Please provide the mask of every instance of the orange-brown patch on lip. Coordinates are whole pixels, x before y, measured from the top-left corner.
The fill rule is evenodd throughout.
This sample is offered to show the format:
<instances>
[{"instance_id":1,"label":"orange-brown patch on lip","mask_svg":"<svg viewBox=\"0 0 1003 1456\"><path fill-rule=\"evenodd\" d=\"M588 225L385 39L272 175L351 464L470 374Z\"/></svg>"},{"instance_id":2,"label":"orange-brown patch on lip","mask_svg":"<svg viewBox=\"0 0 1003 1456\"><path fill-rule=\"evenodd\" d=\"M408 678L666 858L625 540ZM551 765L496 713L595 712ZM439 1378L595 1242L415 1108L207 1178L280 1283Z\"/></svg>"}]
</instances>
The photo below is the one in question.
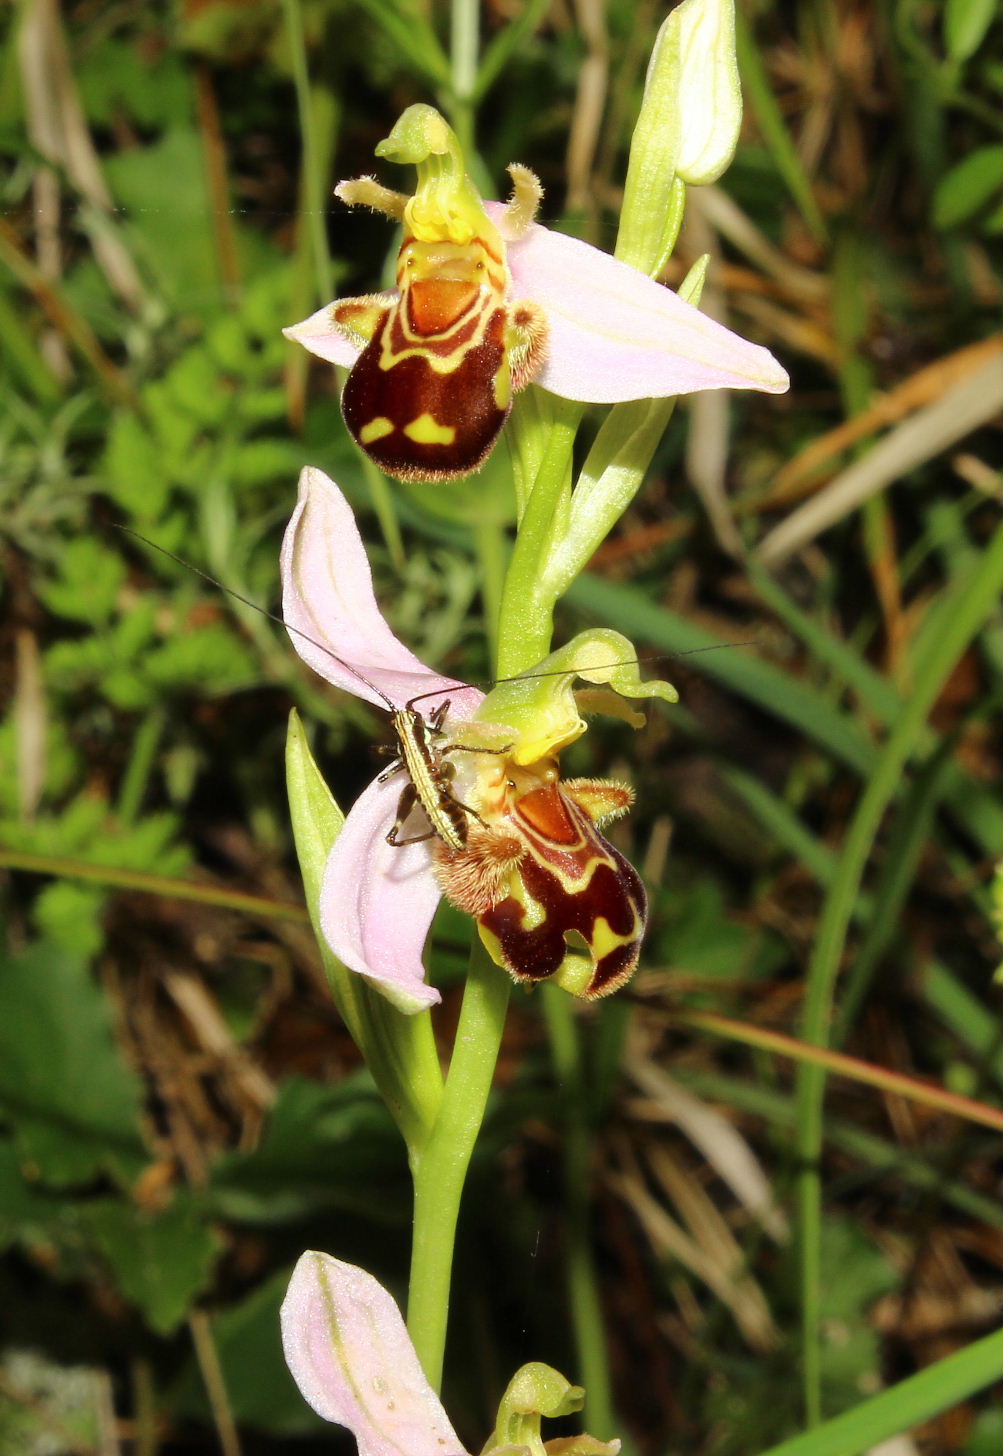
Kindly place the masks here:
<instances>
[{"instance_id":1,"label":"orange-brown patch on lip","mask_svg":"<svg viewBox=\"0 0 1003 1456\"><path fill-rule=\"evenodd\" d=\"M551 784L531 791L520 798L517 807L518 813L532 828L552 842L559 844L571 844L576 842L578 835L556 784Z\"/></svg>"},{"instance_id":2,"label":"orange-brown patch on lip","mask_svg":"<svg viewBox=\"0 0 1003 1456\"><path fill-rule=\"evenodd\" d=\"M408 288L408 298L413 326L419 333L429 335L443 332L459 319L476 301L478 290L476 286L464 280L431 279L413 281Z\"/></svg>"}]
</instances>

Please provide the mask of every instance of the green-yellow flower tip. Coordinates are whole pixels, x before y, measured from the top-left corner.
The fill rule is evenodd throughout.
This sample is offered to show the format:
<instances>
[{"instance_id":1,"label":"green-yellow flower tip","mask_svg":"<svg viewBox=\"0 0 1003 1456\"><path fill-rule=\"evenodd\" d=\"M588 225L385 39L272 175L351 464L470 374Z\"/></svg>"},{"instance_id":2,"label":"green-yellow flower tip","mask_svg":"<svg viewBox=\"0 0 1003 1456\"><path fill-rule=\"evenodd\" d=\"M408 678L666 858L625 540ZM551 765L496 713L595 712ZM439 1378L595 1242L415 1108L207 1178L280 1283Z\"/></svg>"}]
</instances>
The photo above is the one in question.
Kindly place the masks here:
<instances>
[{"instance_id":1,"label":"green-yellow flower tip","mask_svg":"<svg viewBox=\"0 0 1003 1456\"><path fill-rule=\"evenodd\" d=\"M397 163L415 165L418 175L417 188L403 210L405 227L417 241L431 243L445 241L466 246L476 237L496 242L497 230L486 214L479 193L467 175L464 156L454 132L436 109L421 102L408 108L397 121L389 136L376 146L376 155Z\"/></svg>"},{"instance_id":2,"label":"green-yellow flower tip","mask_svg":"<svg viewBox=\"0 0 1003 1456\"><path fill-rule=\"evenodd\" d=\"M503 725L516 731L516 742L511 756L517 764L527 765L560 752L587 730L574 693L575 679L609 686L615 693L628 698L658 698L674 704L678 697L673 685L661 680L641 681L635 650L627 638L612 629L597 628L582 633L548 656L531 672L496 685L487 696L475 716L482 721Z\"/></svg>"}]
</instances>

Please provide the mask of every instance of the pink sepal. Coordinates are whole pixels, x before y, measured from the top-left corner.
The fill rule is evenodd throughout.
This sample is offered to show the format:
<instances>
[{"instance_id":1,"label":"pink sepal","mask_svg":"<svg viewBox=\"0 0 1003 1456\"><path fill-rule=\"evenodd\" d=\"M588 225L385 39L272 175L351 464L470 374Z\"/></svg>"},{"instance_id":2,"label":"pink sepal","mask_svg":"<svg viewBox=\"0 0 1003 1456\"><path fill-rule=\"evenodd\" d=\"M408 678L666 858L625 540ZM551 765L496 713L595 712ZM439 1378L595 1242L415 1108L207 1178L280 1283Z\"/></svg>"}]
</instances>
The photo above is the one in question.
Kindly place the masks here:
<instances>
[{"instance_id":1,"label":"pink sepal","mask_svg":"<svg viewBox=\"0 0 1003 1456\"><path fill-rule=\"evenodd\" d=\"M547 358L534 382L562 397L586 402L605 403L670 396L714 388L752 388L777 394L789 389L789 377L768 350L746 341L638 270L577 239L534 225L508 249L513 299L530 299L544 310L549 328ZM486 203L486 211L496 219L502 204Z\"/></svg>"},{"instance_id":2,"label":"pink sepal","mask_svg":"<svg viewBox=\"0 0 1003 1456\"><path fill-rule=\"evenodd\" d=\"M376 602L369 562L350 507L336 484L320 470L308 466L300 474L298 503L285 534L282 548L283 616L296 651L315 671L329 682L377 705L400 707L417 695L434 694L419 706L427 715L446 694L451 700L451 718L471 717L484 694L428 669L390 630Z\"/></svg>"},{"instance_id":3,"label":"pink sepal","mask_svg":"<svg viewBox=\"0 0 1003 1456\"><path fill-rule=\"evenodd\" d=\"M352 807L328 859L320 893L321 930L334 953L345 966L369 978L390 1001L406 1014L415 1014L442 1000L437 990L426 984L421 952L441 893L431 868L431 840L400 846L388 845L385 837L395 821L397 803L405 778L403 774L384 783L372 782Z\"/></svg>"},{"instance_id":4,"label":"pink sepal","mask_svg":"<svg viewBox=\"0 0 1003 1456\"><path fill-rule=\"evenodd\" d=\"M304 1252L296 1266L280 1313L285 1360L306 1402L325 1419L347 1427L355 1436L360 1456L464 1456L463 1449L439 1401L425 1377L399 1311L390 1294L368 1273L321 1252Z\"/></svg>"}]
</instances>

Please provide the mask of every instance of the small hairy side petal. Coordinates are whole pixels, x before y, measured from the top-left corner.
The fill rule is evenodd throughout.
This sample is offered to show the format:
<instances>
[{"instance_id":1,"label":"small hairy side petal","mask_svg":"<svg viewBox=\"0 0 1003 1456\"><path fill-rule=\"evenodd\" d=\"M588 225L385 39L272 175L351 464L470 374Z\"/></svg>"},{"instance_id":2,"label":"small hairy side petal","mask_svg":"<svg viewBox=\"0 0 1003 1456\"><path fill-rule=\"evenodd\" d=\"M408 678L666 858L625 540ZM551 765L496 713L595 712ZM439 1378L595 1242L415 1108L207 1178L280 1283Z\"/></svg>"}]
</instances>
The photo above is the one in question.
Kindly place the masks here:
<instances>
[{"instance_id":1,"label":"small hairy side petal","mask_svg":"<svg viewBox=\"0 0 1003 1456\"><path fill-rule=\"evenodd\" d=\"M332 364L350 368L360 353L361 344L353 342L336 322L333 313L334 303L324 306L306 319L282 330L284 337L303 346L314 355Z\"/></svg>"}]
</instances>

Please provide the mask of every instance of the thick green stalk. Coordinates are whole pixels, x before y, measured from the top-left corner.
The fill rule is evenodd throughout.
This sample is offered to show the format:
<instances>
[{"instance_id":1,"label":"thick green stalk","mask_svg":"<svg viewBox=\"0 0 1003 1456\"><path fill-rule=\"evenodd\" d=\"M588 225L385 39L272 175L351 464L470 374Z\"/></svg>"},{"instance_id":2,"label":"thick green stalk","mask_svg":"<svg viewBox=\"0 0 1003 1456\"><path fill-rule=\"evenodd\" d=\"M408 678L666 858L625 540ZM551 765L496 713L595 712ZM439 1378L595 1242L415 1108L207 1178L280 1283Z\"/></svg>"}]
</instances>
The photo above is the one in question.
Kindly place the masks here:
<instances>
[{"instance_id":1,"label":"thick green stalk","mask_svg":"<svg viewBox=\"0 0 1003 1456\"><path fill-rule=\"evenodd\" d=\"M542 995L559 1098L562 1140L562 1179L567 1220L566 1274L578 1365L577 1377L586 1390L585 1426L601 1438L608 1438L616 1429L598 1278L594 1262L591 1216L590 1124L577 1025L571 998L558 987L544 986Z\"/></svg>"},{"instance_id":2,"label":"thick green stalk","mask_svg":"<svg viewBox=\"0 0 1003 1456\"><path fill-rule=\"evenodd\" d=\"M509 676L525 670L543 658L549 649L552 632L554 596L544 583L554 542L564 536L570 497L570 471L574 441L582 412L581 406L569 406L547 430L548 438L518 532L502 596L499 629L500 653L498 663L498 676Z\"/></svg>"},{"instance_id":3,"label":"thick green stalk","mask_svg":"<svg viewBox=\"0 0 1003 1456\"><path fill-rule=\"evenodd\" d=\"M414 1187L414 1225L408 1307L408 1329L430 1384L438 1391L441 1383L456 1225L464 1181L484 1115L502 1037L511 987L508 977L490 960L479 939L475 939L455 1042L440 1109L428 1142L411 1158Z\"/></svg>"}]
</instances>

